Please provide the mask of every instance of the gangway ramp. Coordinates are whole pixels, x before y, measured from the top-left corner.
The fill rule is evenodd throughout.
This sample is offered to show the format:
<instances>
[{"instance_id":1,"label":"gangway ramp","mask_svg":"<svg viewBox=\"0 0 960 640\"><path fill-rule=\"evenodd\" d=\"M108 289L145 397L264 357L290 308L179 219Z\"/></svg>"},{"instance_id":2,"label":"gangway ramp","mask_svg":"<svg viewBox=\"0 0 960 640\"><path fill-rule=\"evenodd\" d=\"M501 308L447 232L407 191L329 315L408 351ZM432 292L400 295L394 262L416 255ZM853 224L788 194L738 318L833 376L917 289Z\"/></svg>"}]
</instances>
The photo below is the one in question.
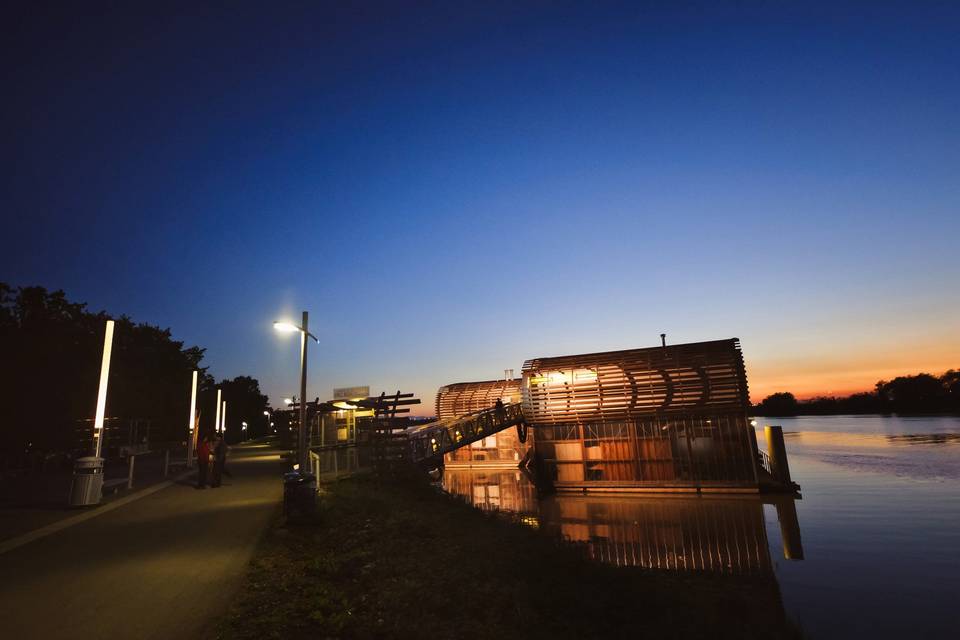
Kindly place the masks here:
<instances>
[{"instance_id":1,"label":"gangway ramp","mask_svg":"<svg viewBox=\"0 0 960 640\"><path fill-rule=\"evenodd\" d=\"M440 458L445 454L478 441L513 426L517 426L521 441L526 440L526 426L520 403L512 403L493 407L454 418L443 419L423 425L407 432L409 454L413 462L418 463L433 459Z\"/></svg>"}]
</instances>

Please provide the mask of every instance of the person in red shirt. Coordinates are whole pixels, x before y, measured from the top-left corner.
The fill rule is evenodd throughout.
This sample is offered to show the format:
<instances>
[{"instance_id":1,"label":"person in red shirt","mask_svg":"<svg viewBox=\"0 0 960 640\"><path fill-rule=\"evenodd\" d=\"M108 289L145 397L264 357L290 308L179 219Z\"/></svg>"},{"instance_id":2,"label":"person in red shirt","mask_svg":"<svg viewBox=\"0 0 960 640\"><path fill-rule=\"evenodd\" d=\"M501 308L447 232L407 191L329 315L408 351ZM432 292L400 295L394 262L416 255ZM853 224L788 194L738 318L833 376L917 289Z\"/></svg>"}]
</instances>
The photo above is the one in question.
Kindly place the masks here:
<instances>
[{"instance_id":1,"label":"person in red shirt","mask_svg":"<svg viewBox=\"0 0 960 640\"><path fill-rule=\"evenodd\" d=\"M208 475L209 463L211 448L209 440L205 435L197 449L198 475L198 481L197 488L202 489L206 487Z\"/></svg>"}]
</instances>

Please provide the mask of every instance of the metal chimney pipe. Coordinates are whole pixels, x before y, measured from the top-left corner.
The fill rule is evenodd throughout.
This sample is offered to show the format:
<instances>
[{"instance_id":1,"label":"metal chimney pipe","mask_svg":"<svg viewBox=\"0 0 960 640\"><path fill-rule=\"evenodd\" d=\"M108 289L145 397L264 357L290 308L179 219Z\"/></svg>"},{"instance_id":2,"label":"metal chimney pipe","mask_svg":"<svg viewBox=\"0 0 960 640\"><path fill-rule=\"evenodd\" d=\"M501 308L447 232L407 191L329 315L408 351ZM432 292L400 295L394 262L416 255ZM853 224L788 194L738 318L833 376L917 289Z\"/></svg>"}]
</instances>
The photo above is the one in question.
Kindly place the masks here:
<instances>
[{"instance_id":1,"label":"metal chimney pipe","mask_svg":"<svg viewBox=\"0 0 960 640\"><path fill-rule=\"evenodd\" d=\"M665 333L661 333L660 335L662 343L662 346L665 347L666 345L666 341L665 339L666 335Z\"/></svg>"}]
</instances>

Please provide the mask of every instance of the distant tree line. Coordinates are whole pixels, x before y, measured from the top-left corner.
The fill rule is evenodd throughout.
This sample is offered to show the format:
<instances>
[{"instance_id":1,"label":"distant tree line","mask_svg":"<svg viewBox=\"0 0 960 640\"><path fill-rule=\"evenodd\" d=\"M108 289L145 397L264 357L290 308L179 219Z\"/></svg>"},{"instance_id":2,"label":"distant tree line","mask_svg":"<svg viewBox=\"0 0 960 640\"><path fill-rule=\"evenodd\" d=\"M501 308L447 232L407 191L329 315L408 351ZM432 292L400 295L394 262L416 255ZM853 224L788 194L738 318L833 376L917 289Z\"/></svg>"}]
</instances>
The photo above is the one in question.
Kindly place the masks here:
<instances>
[{"instance_id":1,"label":"distant tree line","mask_svg":"<svg viewBox=\"0 0 960 640\"><path fill-rule=\"evenodd\" d=\"M951 369L939 376L923 373L915 375L898 377L890 381L878 381L873 392L862 392L843 397L819 397L806 400L797 400L793 394L788 392L774 393L752 407L755 415L774 416L894 413L905 414L960 413L960 370Z\"/></svg>"},{"instance_id":2,"label":"distant tree line","mask_svg":"<svg viewBox=\"0 0 960 640\"><path fill-rule=\"evenodd\" d=\"M3 355L0 367L0 456L3 466L21 466L27 458L55 451L87 454L92 443L81 435L94 418L106 319L112 319L106 312L89 312L84 303L70 302L62 291L50 292L40 286L15 288L0 282L0 351ZM199 369L198 392L201 432L212 430L216 403L216 382L201 365L205 349L172 339L170 330L134 321L123 315L116 320L112 353L106 415L121 424L132 419L150 420L150 439L155 442L173 443L186 441L192 371ZM262 413L269 407L256 379L244 375L219 383L228 405L227 439L237 441L241 436L241 421L249 424L248 437L266 433L268 419Z\"/></svg>"}]
</instances>

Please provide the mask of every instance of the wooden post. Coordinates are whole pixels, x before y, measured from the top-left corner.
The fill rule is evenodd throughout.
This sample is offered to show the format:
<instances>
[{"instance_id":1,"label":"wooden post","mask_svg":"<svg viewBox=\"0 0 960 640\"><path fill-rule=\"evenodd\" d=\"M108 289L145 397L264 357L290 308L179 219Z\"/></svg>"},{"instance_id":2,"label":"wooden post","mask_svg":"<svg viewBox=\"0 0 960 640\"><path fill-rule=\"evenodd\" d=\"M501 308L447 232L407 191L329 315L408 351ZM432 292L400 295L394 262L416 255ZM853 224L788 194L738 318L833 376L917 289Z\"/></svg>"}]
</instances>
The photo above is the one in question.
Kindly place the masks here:
<instances>
[{"instance_id":1,"label":"wooden post","mask_svg":"<svg viewBox=\"0 0 960 640\"><path fill-rule=\"evenodd\" d=\"M129 465L128 472L128 479L127 488L132 490L133 484L134 473L135 459L136 455L130 455L128 458Z\"/></svg>"},{"instance_id":2,"label":"wooden post","mask_svg":"<svg viewBox=\"0 0 960 640\"><path fill-rule=\"evenodd\" d=\"M765 426L765 432L770 460L771 473L775 479L785 485L791 485L791 480L783 436L782 426Z\"/></svg>"}]
</instances>

